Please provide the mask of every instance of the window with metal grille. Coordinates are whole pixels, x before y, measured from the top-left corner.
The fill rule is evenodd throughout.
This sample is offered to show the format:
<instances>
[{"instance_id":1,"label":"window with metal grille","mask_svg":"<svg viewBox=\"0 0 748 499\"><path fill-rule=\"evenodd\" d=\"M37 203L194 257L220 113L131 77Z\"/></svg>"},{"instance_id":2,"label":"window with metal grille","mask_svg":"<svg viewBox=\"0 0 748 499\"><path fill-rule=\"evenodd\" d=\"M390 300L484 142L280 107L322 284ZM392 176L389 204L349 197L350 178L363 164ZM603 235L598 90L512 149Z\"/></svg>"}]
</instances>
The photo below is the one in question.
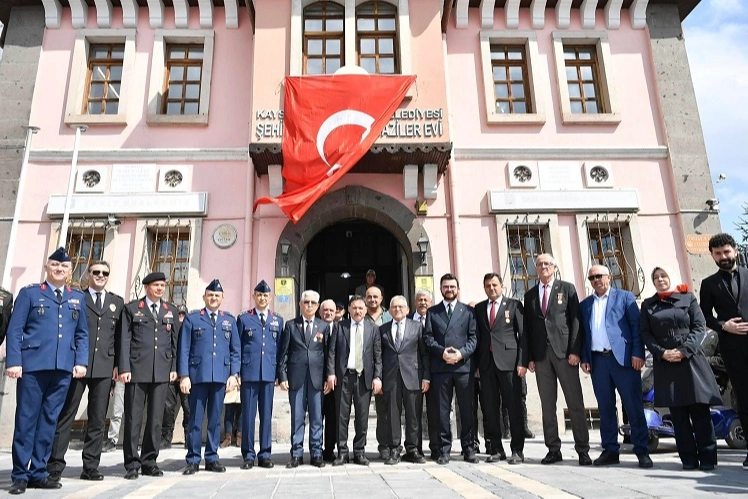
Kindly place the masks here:
<instances>
[{"instance_id":1,"label":"window with metal grille","mask_svg":"<svg viewBox=\"0 0 748 499\"><path fill-rule=\"evenodd\" d=\"M589 239L591 264L605 265L610 271L611 286L620 289L633 291L631 285L624 249L624 241L622 227L618 224L596 228L592 227L588 227L588 235Z\"/></svg>"},{"instance_id":2,"label":"window with metal grille","mask_svg":"<svg viewBox=\"0 0 748 499\"><path fill-rule=\"evenodd\" d=\"M151 272L164 272L166 278L166 291L164 299L178 305L186 304L190 253L190 227L156 227L152 232L152 249Z\"/></svg>"},{"instance_id":3,"label":"window with metal grille","mask_svg":"<svg viewBox=\"0 0 748 499\"><path fill-rule=\"evenodd\" d=\"M539 283L534 260L540 254L549 252L545 239L545 228L515 225L508 225L507 230L509 261L509 267L511 278L511 289L513 297L522 300L526 292Z\"/></svg>"},{"instance_id":4,"label":"window with metal grille","mask_svg":"<svg viewBox=\"0 0 748 499\"><path fill-rule=\"evenodd\" d=\"M303 53L303 73L309 75L332 74L344 65L344 7L336 3L327 1L321 1L307 6L304 10Z\"/></svg>"},{"instance_id":5,"label":"window with metal grille","mask_svg":"<svg viewBox=\"0 0 748 499\"><path fill-rule=\"evenodd\" d=\"M606 113L601 95L599 71L596 45L568 45L564 44L563 49L567 84L571 113L576 114L591 114Z\"/></svg>"},{"instance_id":6,"label":"window with metal grille","mask_svg":"<svg viewBox=\"0 0 748 499\"><path fill-rule=\"evenodd\" d=\"M169 115L198 115L199 110L204 53L204 44L167 44L165 58L165 80L163 92L164 97L162 101L162 114Z\"/></svg>"},{"instance_id":7,"label":"window with metal grille","mask_svg":"<svg viewBox=\"0 0 748 499\"><path fill-rule=\"evenodd\" d=\"M87 77L86 82L86 93L82 113L90 115L117 115L119 108L125 48L125 44L92 44L89 49Z\"/></svg>"},{"instance_id":8,"label":"window with metal grille","mask_svg":"<svg viewBox=\"0 0 748 499\"><path fill-rule=\"evenodd\" d=\"M393 5L383 1L375 0L359 5L356 9L356 36L358 64L370 74L400 74L400 63L398 51L398 39L397 8Z\"/></svg>"},{"instance_id":9,"label":"window with metal grille","mask_svg":"<svg viewBox=\"0 0 748 499\"><path fill-rule=\"evenodd\" d=\"M71 233L68 237L66 249L71 258L72 273L71 276L71 285L81 288L87 287L87 282L85 274L88 267L92 262L103 259L105 240L105 231L102 229L95 229L85 230L78 232Z\"/></svg>"},{"instance_id":10,"label":"window with metal grille","mask_svg":"<svg viewBox=\"0 0 748 499\"><path fill-rule=\"evenodd\" d=\"M490 46L496 114L524 114L534 112L532 104L529 82L528 64L525 45L512 45L493 44Z\"/></svg>"}]
</instances>

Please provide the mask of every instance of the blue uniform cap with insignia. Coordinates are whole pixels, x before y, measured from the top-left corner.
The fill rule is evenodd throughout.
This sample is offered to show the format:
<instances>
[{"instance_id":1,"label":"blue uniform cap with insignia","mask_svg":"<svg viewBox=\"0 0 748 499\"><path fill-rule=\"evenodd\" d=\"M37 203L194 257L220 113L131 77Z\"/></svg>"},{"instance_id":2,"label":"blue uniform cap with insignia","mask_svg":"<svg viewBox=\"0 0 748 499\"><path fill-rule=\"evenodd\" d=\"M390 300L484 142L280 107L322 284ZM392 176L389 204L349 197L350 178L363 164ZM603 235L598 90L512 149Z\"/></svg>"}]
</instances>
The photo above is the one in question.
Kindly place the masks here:
<instances>
[{"instance_id":1,"label":"blue uniform cap with insignia","mask_svg":"<svg viewBox=\"0 0 748 499\"><path fill-rule=\"evenodd\" d=\"M70 262L71 260L70 256L67 253L64 247L60 247L52 253L47 259L50 260L60 262Z\"/></svg>"},{"instance_id":2,"label":"blue uniform cap with insignia","mask_svg":"<svg viewBox=\"0 0 748 499\"><path fill-rule=\"evenodd\" d=\"M254 289L255 292L264 293L270 293L271 289L265 280L261 280L256 286Z\"/></svg>"},{"instance_id":3,"label":"blue uniform cap with insignia","mask_svg":"<svg viewBox=\"0 0 748 499\"><path fill-rule=\"evenodd\" d=\"M223 289L218 279L214 279L214 280L210 282L208 286L206 287L206 291L221 292L223 292Z\"/></svg>"}]
</instances>

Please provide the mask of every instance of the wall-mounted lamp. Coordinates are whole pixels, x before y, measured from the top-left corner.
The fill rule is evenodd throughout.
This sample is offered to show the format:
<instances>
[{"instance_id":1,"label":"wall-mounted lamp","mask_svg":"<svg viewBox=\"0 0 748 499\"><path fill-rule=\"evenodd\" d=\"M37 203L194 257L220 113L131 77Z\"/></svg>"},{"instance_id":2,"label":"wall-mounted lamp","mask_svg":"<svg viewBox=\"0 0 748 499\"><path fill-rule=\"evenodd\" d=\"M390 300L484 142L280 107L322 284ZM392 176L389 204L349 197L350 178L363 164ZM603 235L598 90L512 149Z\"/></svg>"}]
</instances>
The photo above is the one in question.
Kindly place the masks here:
<instances>
[{"instance_id":1,"label":"wall-mounted lamp","mask_svg":"<svg viewBox=\"0 0 748 499\"><path fill-rule=\"evenodd\" d=\"M719 210L719 199L715 198L710 198L706 200L706 204L710 212L711 211L718 212Z\"/></svg>"},{"instance_id":2,"label":"wall-mounted lamp","mask_svg":"<svg viewBox=\"0 0 748 499\"><path fill-rule=\"evenodd\" d=\"M283 262L286 266L288 263L289 252L291 244L288 240L281 240L280 242L280 246L281 254L283 258Z\"/></svg>"},{"instance_id":3,"label":"wall-mounted lamp","mask_svg":"<svg viewBox=\"0 0 748 499\"><path fill-rule=\"evenodd\" d=\"M429 239L424 235L422 235L417 242L418 249L421 256L421 264L425 263L428 250L429 246Z\"/></svg>"}]
</instances>

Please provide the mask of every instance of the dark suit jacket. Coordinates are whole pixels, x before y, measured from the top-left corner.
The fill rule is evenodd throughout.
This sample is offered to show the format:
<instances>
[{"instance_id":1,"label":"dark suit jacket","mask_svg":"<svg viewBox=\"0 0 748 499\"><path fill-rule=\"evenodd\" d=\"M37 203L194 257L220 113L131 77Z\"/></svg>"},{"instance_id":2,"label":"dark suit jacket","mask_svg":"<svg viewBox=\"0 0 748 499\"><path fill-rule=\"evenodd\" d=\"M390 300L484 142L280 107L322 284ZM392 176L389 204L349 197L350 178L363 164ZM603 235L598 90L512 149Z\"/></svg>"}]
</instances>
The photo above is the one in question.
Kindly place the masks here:
<instances>
[{"instance_id":1,"label":"dark suit jacket","mask_svg":"<svg viewBox=\"0 0 748 499\"><path fill-rule=\"evenodd\" d=\"M644 346L640 331L640 312L633 294L628 291L610 288L605 311L605 329L614 355L620 366L631 367L631 358L634 356L641 359L645 359ZM593 309L595 297L591 294L580 303L581 318L580 323L584 336L582 362L587 363L591 362L592 353L592 329L594 317Z\"/></svg>"},{"instance_id":2,"label":"dark suit jacket","mask_svg":"<svg viewBox=\"0 0 748 499\"><path fill-rule=\"evenodd\" d=\"M181 326L178 320L178 310L176 306L162 300L160 305L157 321L153 316L144 298L130 302L124 306L121 322L117 355L120 373L131 373L131 383L160 383L169 382L170 372L177 372L176 355L178 332Z\"/></svg>"},{"instance_id":3,"label":"dark suit jacket","mask_svg":"<svg viewBox=\"0 0 748 499\"><path fill-rule=\"evenodd\" d=\"M431 354L431 373L470 373L472 369L472 358L477 346L476 323L473 310L464 303L456 301L451 320L447 315L446 308L443 302L433 306L428 310L424 335L424 341ZM453 365L446 364L442 357L445 349L449 346L458 349L463 357L461 361Z\"/></svg>"},{"instance_id":4,"label":"dark suit jacket","mask_svg":"<svg viewBox=\"0 0 748 499\"><path fill-rule=\"evenodd\" d=\"M13 295L2 287L0 287L0 345L2 344L5 338L8 324L9 323L12 310L13 300Z\"/></svg>"},{"instance_id":5,"label":"dark suit jacket","mask_svg":"<svg viewBox=\"0 0 748 499\"><path fill-rule=\"evenodd\" d=\"M740 290L737 302L733 297L719 271L703 280L700 291L700 306L706 321L705 325L723 335L722 325L728 320L735 317L742 317L743 321L748 321L748 268L738 266Z\"/></svg>"},{"instance_id":6,"label":"dark suit jacket","mask_svg":"<svg viewBox=\"0 0 748 499\"><path fill-rule=\"evenodd\" d=\"M288 381L290 390L299 390L305 382L308 372L311 378L314 389L323 390L325 378L325 339L327 332L328 324L318 317L313 318L311 339L306 343L304 331L304 317L300 316L286 323L281 338L281 342L278 357L278 378L280 382Z\"/></svg>"},{"instance_id":7,"label":"dark suit jacket","mask_svg":"<svg viewBox=\"0 0 748 499\"><path fill-rule=\"evenodd\" d=\"M398 371L402 377L405 388L412 391L420 391L422 380L430 381L430 356L423 341L423 332L420 323L406 318L402 341L398 350L395 345L392 335L392 329L393 321L384 324L379 328L381 336L382 355L383 388L385 392L395 390L398 380Z\"/></svg>"},{"instance_id":8,"label":"dark suit jacket","mask_svg":"<svg viewBox=\"0 0 748 499\"><path fill-rule=\"evenodd\" d=\"M581 357L583 337L579 330L579 302L575 287L571 283L555 279L548 296L548 304L547 315L543 317L539 292L539 284L532 288L524 295L524 331L522 337L520 365L527 368L529 361L538 361L546 358L547 339L553 351L558 358L565 358L573 354Z\"/></svg>"},{"instance_id":9,"label":"dark suit jacket","mask_svg":"<svg viewBox=\"0 0 748 499\"><path fill-rule=\"evenodd\" d=\"M119 330L121 317L124 306L123 298L107 290L103 302L101 312L95 305L95 301L87 288L84 292L87 311L87 321L89 333L89 359L86 378L111 378L115 364L116 335Z\"/></svg>"},{"instance_id":10,"label":"dark suit jacket","mask_svg":"<svg viewBox=\"0 0 748 499\"><path fill-rule=\"evenodd\" d=\"M381 339L378 327L372 322L364 319L362 322L364 334L363 341L363 355L364 369L361 376L363 377L367 387L371 387L374 378L382 379L382 354ZM338 380L342 379L347 370L348 357L352 346L350 342L351 318L337 322L337 330L330 345L327 363L327 374L336 376Z\"/></svg>"},{"instance_id":11,"label":"dark suit jacket","mask_svg":"<svg viewBox=\"0 0 748 499\"><path fill-rule=\"evenodd\" d=\"M518 300L501 296L497 302L497 309L495 322L493 328L490 328L489 311L488 312L489 301L485 300L477 304L474 309L475 313L478 338L478 346L476 354L478 370L488 370L491 361L501 371L515 371L520 355L520 339L523 329L523 305Z\"/></svg>"}]
</instances>

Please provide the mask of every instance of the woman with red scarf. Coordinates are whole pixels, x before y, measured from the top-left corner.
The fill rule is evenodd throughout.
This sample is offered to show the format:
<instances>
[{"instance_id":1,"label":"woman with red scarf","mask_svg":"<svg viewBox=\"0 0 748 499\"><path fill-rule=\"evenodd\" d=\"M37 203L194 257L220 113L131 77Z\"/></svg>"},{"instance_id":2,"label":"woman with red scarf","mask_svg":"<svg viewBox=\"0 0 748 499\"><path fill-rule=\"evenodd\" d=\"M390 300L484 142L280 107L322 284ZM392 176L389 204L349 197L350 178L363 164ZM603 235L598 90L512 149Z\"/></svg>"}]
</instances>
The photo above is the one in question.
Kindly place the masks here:
<instances>
[{"instance_id":1,"label":"woman with red scarf","mask_svg":"<svg viewBox=\"0 0 748 499\"><path fill-rule=\"evenodd\" d=\"M688 291L686 285L671 285L671 273L666 267L656 266L651 275L657 293L643 302L641 308L641 332L643 339L654 359L654 373L655 407L669 407L671 413L677 448L684 470L712 471L717 465L717 444L709 406L722 403L713 373L701 349L701 342L705 333L705 319L694 295Z\"/></svg>"}]
</instances>

